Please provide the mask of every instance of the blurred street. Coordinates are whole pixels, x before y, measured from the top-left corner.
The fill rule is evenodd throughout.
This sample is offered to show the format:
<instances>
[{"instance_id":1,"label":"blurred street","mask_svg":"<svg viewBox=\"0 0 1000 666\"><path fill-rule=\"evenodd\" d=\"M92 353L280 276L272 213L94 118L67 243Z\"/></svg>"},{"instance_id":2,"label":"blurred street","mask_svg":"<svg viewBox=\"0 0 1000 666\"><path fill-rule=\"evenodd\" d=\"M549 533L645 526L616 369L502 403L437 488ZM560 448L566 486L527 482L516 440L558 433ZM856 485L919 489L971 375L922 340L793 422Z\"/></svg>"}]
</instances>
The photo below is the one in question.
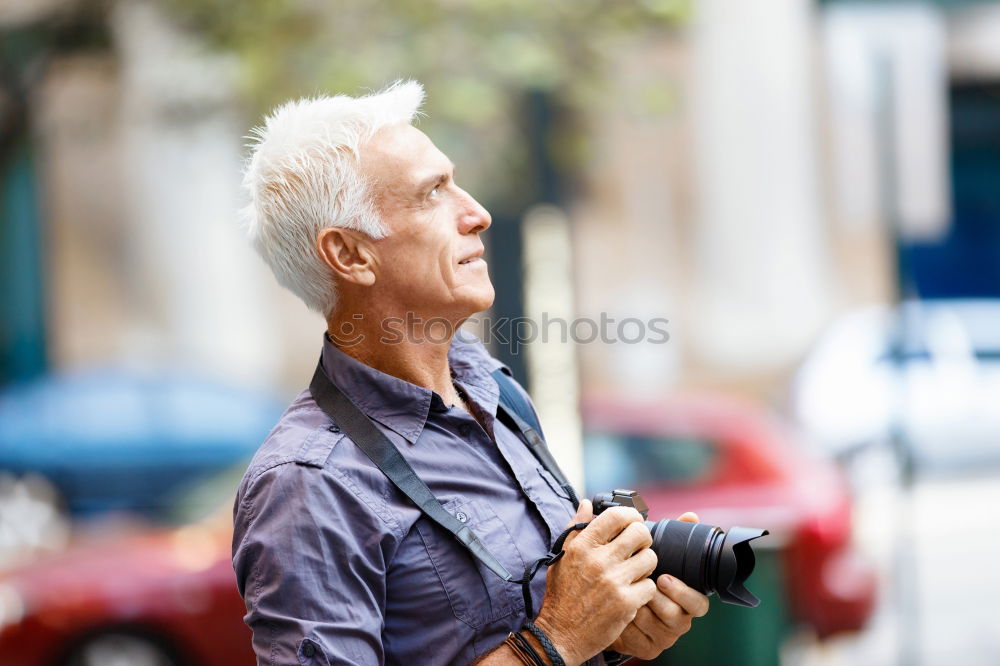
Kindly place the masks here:
<instances>
[{"instance_id":1,"label":"blurred street","mask_svg":"<svg viewBox=\"0 0 1000 666\"><path fill-rule=\"evenodd\" d=\"M858 635L835 638L820 646L793 643L787 647L785 664L800 666L946 666L957 663L972 666L991 666L1000 662L1000 632L996 631L997 601L1000 597L1000 574L995 566L1000 557L1000 473L968 470L965 475L919 481L909 494L895 488L870 486L855 505L858 541L878 563L886 583L877 612L868 628ZM881 465L869 459L869 472Z\"/></svg>"}]
</instances>

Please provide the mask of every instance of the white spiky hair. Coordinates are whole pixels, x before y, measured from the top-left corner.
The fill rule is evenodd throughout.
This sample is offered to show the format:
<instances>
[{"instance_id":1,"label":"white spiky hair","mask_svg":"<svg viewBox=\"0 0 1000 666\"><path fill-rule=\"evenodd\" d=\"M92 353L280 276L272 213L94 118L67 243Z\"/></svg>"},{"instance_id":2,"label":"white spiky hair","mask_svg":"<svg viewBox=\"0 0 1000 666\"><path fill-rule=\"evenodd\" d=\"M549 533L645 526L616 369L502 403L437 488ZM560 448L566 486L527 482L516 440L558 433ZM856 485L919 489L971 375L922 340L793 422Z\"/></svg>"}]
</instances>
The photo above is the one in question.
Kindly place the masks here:
<instances>
[{"instance_id":1,"label":"white spiky hair","mask_svg":"<svg viewBox=\"0 0 1000 666\"><path fill-rule=\"evenodd\" d=\"M425 95L422 85L415 81L398 81L382 91L358 98L343 95L314 97L287 102L271 113L261 126L252 129L250 152L242 182L251 202L243 209L243 222L251 243L273 272L279 283L300 297L308 307L328 317L336 305L336 287L329 269L319 256L315 242L320 231L331 226L355 229L375 238L383 238L387 233L376 211L368 184L358 170L359 147L383 126L413 122Z\"/></svg>"}]
</instances>

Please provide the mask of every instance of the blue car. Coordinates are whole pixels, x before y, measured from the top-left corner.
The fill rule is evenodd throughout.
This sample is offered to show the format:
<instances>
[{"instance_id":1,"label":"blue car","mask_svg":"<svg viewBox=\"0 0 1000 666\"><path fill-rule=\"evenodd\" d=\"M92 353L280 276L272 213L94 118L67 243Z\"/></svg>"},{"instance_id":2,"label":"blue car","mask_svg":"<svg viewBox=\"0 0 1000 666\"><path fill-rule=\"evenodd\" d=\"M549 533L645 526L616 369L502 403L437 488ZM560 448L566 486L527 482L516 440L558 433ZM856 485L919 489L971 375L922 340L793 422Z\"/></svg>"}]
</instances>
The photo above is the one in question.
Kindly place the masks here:
<instances>
[{"instance_id":1,"label":"blue car","mask_svg":"<svg viewBox=\"0 0 1000 666\"><path fill-rule=\"evenodd\" d=\"M0 390L0 471L19 477L34 474L44 476L55 486L66 509L76 518L111 511L129 511L157 520L184 489L225 468L250 457L279 418L283 407L273 397L176 374L145 375L115 370L104 370L44 378Z\"/></svg>"}]
</instances>

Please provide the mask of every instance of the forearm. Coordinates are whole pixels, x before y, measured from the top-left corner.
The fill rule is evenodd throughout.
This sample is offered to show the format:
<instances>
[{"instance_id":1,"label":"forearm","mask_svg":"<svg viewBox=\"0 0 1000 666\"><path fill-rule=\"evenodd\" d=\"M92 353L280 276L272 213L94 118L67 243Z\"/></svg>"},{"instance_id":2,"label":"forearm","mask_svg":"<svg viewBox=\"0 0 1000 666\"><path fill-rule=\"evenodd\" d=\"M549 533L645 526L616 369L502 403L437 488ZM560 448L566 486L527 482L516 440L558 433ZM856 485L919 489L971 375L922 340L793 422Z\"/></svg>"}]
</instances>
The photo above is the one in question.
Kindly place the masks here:
<instances>
[{"instance_id":1,"label":"forearm","mask_svg":"<svg viewBox=\"0 0 1000 666\"><path fill-rule=\"evenodd\" d=\"M500 646L488 652L478 659L473 662L476 666L521 666L525 663L518 657L513 648L505 643L501 643Z\"/></svg>"},{"instance_id":2,"label":"forearm","mask_svg":"<svg viewBox=\"0 0 1000 666\"><path fill-rule=\"evenodd\" d=\"M521 666L523 663L510 646L503 642L501 645L478 659L473 664L477 666Z\"/></svg>"}]
</instances>

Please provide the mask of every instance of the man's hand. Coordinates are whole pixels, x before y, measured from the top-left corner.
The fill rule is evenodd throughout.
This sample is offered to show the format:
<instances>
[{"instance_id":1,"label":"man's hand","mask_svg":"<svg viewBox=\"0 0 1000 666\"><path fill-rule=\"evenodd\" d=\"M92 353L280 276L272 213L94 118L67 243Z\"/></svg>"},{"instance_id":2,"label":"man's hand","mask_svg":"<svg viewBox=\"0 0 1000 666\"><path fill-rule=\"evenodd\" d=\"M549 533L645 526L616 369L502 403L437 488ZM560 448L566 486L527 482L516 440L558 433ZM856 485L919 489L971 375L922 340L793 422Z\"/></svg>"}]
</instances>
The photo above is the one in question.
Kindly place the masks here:
<instances>
[{"instance_id":1,"label":"man's hand","mask_svg":"<svg viewBox=\"0 0 1000 666\"><path fill-rule=\"evenodd\" d=\"M635 617L610 647L612 650L644 659L652 659L674 644L676 640L690 629L693 618L705 615L709 608L709 601L706 596L688 586L678 579L665 574L657 579L657 591L649 603L638 610ZM700 522L696 514L689 512L682 515L679 519L688 522Z\"/></svg>"},{"instance_id":2,"label":"man's hand","mask_svg":"<svg viewBox=\"0 0 1000 666\"><path fill-rule=\"evenodd\" d=\"M572 524L590 522L586 528L569 536L564 545L565 555L548 570L544 602L534 623L547 634L567 664L578 664L607 648L635 617L638 610L650 602L657 593L655 584L648 578L656 566L656 556L649 547L652 540L640 514L633 508L614 507L593 518L592 504L583 499Z\"/></svg>"}]
</instances>

